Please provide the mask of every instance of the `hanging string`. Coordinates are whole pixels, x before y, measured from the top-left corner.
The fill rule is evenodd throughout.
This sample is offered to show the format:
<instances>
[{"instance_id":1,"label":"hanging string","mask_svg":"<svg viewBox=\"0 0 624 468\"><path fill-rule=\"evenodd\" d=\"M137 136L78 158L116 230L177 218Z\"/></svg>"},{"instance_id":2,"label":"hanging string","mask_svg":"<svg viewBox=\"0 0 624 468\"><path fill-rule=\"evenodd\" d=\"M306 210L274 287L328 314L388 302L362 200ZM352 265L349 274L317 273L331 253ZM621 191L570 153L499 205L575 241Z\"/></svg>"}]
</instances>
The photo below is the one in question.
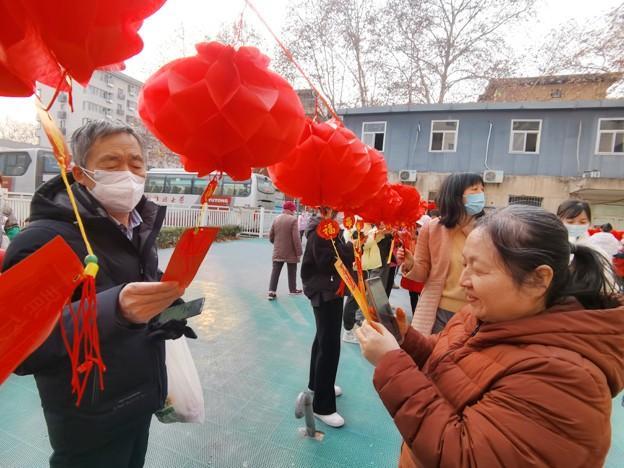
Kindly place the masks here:
<instances>
[{"instance_id":1,"label":"hanging string","mask_svg":"<svg viewBox=\"0 0 624 468\"><path fill-rule=\"evenodd\" d=\"M235 43L238 45L243 45L242 37L242 33L244 28L244 15L247 7L247 3L244 3L239 16L238 22L236 26L235 37Z\"/></svg>"},{"instance_id":2,"label":"hanging string","mask_svg":"<svg viewBox=\"0 0 624 468\"><path fill-rule=\"evenodd\" d=\"M73 112L73 97L72 88L73 84L71 78L66 70L62 72L61 77L57 85L54 93L48 105L44 108L45 112L49 112L61 92L62 87L65 82L68 86L68 103L71 111Z\"/></svg>"},{"instance_id":3,"label":"hanging string","mask_svg":"<svg viewBox=\"0 0 624 468\"><path fill-rule=\"evenodd\" d=\"M328 110L334 119L341 123L342 121L333 108L313 83L299 64L295 59L292 53L284 44L255 7L251 1L252 0L245 0L246 3L264 25L275 40L291 63L295 66L302 76L307 82L310 87L320 99Z\"/></svg>"}]
</instances>

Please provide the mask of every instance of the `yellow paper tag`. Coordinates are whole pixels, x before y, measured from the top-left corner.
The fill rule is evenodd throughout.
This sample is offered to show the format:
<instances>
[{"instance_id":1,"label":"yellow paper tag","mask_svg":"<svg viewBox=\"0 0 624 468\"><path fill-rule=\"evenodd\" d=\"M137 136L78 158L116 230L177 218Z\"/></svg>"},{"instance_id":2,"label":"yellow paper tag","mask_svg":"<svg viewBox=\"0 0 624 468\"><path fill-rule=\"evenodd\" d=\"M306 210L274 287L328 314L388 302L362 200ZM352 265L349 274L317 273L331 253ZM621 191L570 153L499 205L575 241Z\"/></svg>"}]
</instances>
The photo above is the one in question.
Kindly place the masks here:
<instances>
[{"instance_id":1,"label":"yellow paper tag","mask_svg":"<svg viewBox=\"0 0 624 468\"><path fill-rule=\"evenodd\" d=\"M362 312L366 320L373 322L365 294L364 289L360 289L353 279L349 271L342 261L339 257L334 264L336 270L356 301Z\"/></svg>"}]
</instances>

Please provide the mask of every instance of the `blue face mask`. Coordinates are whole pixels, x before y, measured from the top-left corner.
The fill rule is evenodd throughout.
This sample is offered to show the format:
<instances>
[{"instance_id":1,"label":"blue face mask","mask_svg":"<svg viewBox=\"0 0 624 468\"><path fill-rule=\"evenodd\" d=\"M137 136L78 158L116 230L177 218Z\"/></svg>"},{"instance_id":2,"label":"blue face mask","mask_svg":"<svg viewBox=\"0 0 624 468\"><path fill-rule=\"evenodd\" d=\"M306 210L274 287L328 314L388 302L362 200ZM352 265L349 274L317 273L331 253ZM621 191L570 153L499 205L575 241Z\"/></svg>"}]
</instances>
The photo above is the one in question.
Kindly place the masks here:
<instances>
[{"instance_id":1,"label":"blue face mask","mask_svg":"<svg viewBox=\"0 0 624 468\"><path fill-rule=\"evenodd\" d=\"M473 216L482 212L485 206L485 196L484 192L477 193L465 195L466 199L464 206L468 215Z\"/></svg>"},{"instance_id":2,"label":"blue face mask","mask_svg":"<svg viewBox=\"0 0 624 468\"><path fill-rule=\"evenodd\" d=\"M576 239L582 237L586 235L589 228L589 224L577 224L579 225L574 224L564 223L565 226L568 231L569 237Z\"/></svg>"}]
</instances>

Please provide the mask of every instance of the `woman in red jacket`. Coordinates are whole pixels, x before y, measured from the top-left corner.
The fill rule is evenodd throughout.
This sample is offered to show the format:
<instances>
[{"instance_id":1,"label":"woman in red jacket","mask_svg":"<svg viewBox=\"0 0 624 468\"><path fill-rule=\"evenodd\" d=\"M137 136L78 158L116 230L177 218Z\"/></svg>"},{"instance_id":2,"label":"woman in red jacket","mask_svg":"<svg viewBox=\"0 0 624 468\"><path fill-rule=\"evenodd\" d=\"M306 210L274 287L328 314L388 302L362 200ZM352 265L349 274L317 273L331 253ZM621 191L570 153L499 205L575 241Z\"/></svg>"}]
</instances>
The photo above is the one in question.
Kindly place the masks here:
<instances>
[{"instance_id":1,"label":"woman in red jacket","mask_svg":"<svg viewBox=\"0 0 624 468\"><path fill-rule=\"evenodd\" d=\"M426 337L411 328L407 329L400 346L383 326L366 324L358 331L363 354L375 366L374 385L405 440L399 467L602 467L609 448L611 436L610 418L612 399L624 386L624 308L618 298L609 294L603 257L589 247L569 245L567 230L556 216L536 207L515 205L506 208L483 220L467 239L463 253L465 266L460 281L466 292L468 303L440 334Z\"/></svg>"}]
</instances>

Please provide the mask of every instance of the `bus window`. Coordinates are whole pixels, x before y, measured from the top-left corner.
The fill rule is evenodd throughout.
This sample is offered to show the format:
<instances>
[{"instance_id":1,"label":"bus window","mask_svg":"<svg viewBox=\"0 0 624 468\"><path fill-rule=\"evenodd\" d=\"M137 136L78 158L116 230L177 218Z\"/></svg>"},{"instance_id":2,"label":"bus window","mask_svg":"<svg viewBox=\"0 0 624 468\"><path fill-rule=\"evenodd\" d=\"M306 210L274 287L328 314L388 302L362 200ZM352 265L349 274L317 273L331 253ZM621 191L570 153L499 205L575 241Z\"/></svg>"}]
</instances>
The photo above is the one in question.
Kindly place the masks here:
<instances>
[{"instance_id":1,"label":"bus window","mask_svg":"<svg viewBox=\"0 0 624 468\"><path fill-rule=\"evenodd\" d=\"M192 193L198 195L202 195L207 186L208 182L208 180L204 178L199 178L195 177L193 181Z\"/></svg>"},{"instance_id":2,"label":"bus window","mask_svg":"<svg viewBox=\"0 0 624 468\"><path fill-rule=\"evenodd\" d=\"M19 152L4 152L0 154L0 173L6 176L23 176L26 172L31 162L31 158L27 152Z\"/></svg>"},{"instance_id":3,"label":"bus window","mask_svg":"<svg viewBox=\"0 0 624 468\"><path fill-rule=\"evenodd\" d=\"M146 184L145 193L164 193L165 180L166 176L164 175L158 175L148 174Z\"/></svg>"},{"instance_id":4,"label":"bus window","mask_svg":"<svg viewBox=\"0 0 624 468\"><path fill-rule=\"evenodd\" d=\"M40 150L38 152L38 156L42 161L42 174L60 174L60 169L53 153L49 151Z\"/></svg>"},{"instance_id":5,"label":"bus window","mask_svg":"<svg viewBox=\"0 0 624 468\"><path fill-rule=\"evenodd\" d=\"M193 176L187 175L167 175L167 182L165 186L165 193L178 194L192 194L192 186Z\"/></svg>"},{"instance_id":6,"label":"bus window","mask_svg":"<svg viewBox=\"0 0 624 468\"><path fill-rule=\"evenodd\" d=\"M258 191L265 194L274 194L276 190L271 180L263 176L256 176L257 178Z\"/></svg>"},{"instance_id":7,"label":"bus window","mask_svg":"<svg viewBox=\"0 0 624 468\"><path fill-rule=\"evenodd\" d=\"M223 196L238 197L248 197L251 193L251 180L241 181L235 181L226 175L223 179L222 194Z\"/></svg>"}]
</instances>

